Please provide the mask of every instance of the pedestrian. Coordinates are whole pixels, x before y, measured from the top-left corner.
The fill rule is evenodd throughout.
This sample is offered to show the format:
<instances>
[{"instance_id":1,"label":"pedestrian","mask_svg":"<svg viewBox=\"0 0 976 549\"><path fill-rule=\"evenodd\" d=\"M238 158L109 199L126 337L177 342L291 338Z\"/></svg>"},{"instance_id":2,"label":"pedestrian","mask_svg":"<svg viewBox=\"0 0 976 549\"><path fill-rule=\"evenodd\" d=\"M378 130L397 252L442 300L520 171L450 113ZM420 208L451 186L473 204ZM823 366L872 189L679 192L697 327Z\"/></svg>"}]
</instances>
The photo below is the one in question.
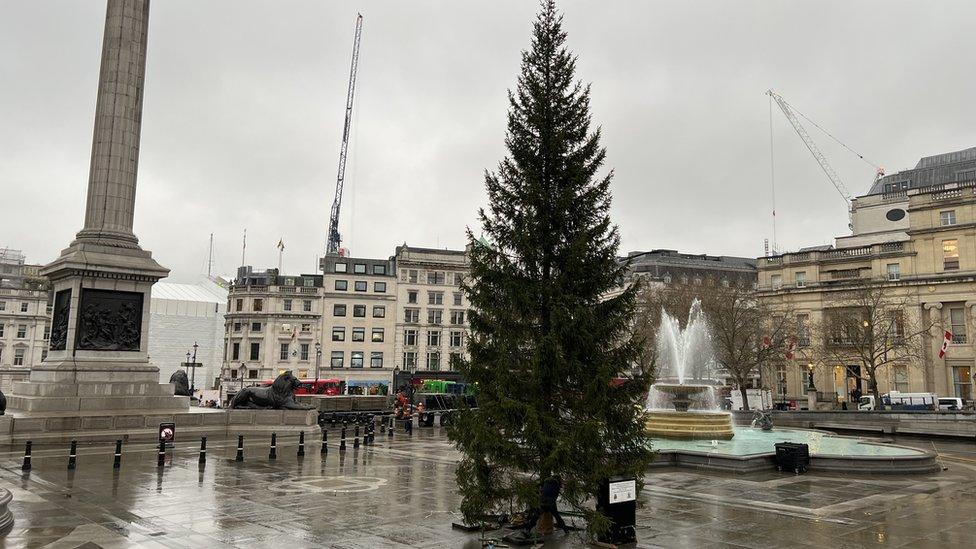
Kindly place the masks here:
<instances>
[{"instance_id":1,"label":"pedestrian","mask_svg":"<svg viewBox=\"0 0 976 549\"><path fill-rule=\"evenodd\" d=\"M561 490L561 480L558 476L554 475L545 480L540 487L540 503L539 508L529 512L528 519L525 525L526 532L536 525L542 515L547 512L551 515L557 526L566 533L570 531L560 514L557 507L557 502L559 494Z\"/></svg>"},{"instance_id":2,"label":"pedestrian","mask_svg":"<svg viewBox=\"0 0 976 549\"><path fill-rule=\"evenodd\" d=\"M852 404L855 404L859 402L863 394L859 388L855 387L851 392L851 400Z\"/></svg>"}]
</instances>

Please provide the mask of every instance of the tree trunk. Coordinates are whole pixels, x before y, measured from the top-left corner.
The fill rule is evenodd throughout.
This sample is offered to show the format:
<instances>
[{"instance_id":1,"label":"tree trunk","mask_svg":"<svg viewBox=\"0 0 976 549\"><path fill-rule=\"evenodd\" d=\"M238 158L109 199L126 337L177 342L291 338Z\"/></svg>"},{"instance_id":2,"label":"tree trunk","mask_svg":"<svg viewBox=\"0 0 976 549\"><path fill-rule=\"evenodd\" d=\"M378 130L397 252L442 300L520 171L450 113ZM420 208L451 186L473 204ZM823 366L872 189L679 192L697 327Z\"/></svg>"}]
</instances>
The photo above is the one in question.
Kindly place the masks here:
<instances>
[{"instance_id":1,"label":"tree trunk","mask_svg":"<svg viewBox=\"0 0 976 549\"><path fill-rule=\"evenodd\" d=\"M740 394L742 398L743 404L743 411L749 411L750 409L748 401L748 395L746 385L743 383L739 383L739 388Z\"/></svg>"}]
</instances>

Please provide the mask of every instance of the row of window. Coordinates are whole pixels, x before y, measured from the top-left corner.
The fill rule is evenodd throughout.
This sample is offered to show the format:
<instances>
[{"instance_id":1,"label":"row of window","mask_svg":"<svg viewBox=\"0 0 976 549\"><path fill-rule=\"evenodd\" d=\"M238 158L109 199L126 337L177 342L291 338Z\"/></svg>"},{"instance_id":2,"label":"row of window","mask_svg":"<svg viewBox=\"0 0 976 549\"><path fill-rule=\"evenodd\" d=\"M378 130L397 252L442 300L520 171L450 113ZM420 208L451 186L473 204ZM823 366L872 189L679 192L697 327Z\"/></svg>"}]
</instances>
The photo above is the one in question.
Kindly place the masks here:
<instances>
[{"instance_id":1,"label":"row of window","mask_svg":"<svg viewBox=\"0 0 976 549\"><path fill-rule=\"evenodd\" d=\"M365 355L364 351L351 351L349 358L349 368L363 368ZM345 351L332 351L330 359L330 368L345 368ZM369 368L382 368L384 364L384 352L372 351L369 355Z\"/></svg>"},{"instance_id":2,"label":"row of window","mask_svg":"<svg viewBox=\"0 0 976 549\"><path fill-rule=\"evenodd\" d=\"M304 343L299 344L299 349L291 349L290 343L280 343L279 358L281 360L289 360L290 357L298 357L300 360L305 361L309 360L310 344Z\"/></svg>"},{"instance_id":3,"label":"row of window","mask_svg":"<svg viewBox=\"0 0 976 549\"><path fill-rule=\"evenodd\" d=\"M263 323L258 321L254 321L250 323L250 332L261 332L263 329ZM233 323L233 332L241 332L243 328L248 323L239 321ZM312 324L308 323L301 323L301 333L311 333L312 329Z\"/></svg>"},{"instance_id":4,"label":"row of window","mask_svg":"<svg viewBox=\"0 0 976 549\"><path fill-rule=\"evenodd\" d=\"M426 334L427 345L437 347L441 345L442 337L442 332L439 330L428 330ZM409 347L418 345L418 330L408 329L404 331L404 346ZM463 345L464 331L450 331L448 340L450 347L460 347Z\"/></svg>"},{"instance_id":5,"label":"row of window","mask_svg":"<svg viewBox=\"0 0 976 549\"><path fill-rule=\"evenodd\" d=\"M372 264L372 273L368 273L368 268L367 264L361 263L353 263L353 274L363 274L382 275L386 275L386 265L382 264ZM334 267L334 273L348 273L348 263L337 262Z\"/></svg>"},{"instance_id":6,"label":"row of window","mask_svg":"<svg viewBox=\"0 0 976 549\"><path fill-rule=\"evenodd\" d=\"M427 324L442 324L443 314L443 309L427 309ZM408 308L404 310L404 323L419 323L420 315L420 309ZM450 310L450 324L455 325L463 325L465 322L465 310Z\"/></svg>"},{"instance_id":7,"label":"row of window","mask_svg":"<svg viewBox=\"0 0 976 549\"><path fill-rule=\"evenodd\" d=\"M430 305L443 305L444 301L444 291L428 291L427 294L428 298L427 303ZM419 290L408 290L407 295L409 304L417 304L418 302ZM453 306L462 306L462 292L453 292Z\"/></svg>"},{"instance_id":8,"label":"row of window","mask_svg":"<svg viewBox=\"0 0 976 549\"><path fill-rule=\"evenodd\" d=\"M21 302L20 307L20 313L27 313L29 310L29 302ZM5 311L7 307L7 301L0 301L0 311Z\"/></svg>"},{"instance_id":9,"label":"row of window","mask_svg":"<svg viewBox=\"0 0 976 549\"><path fill-rule=\"evenodd\" d=\"M13 365L16 366L21 366L25 365L25 361L26 349L22 348L14 348ZM4 348L0 346L0 362L2 362ZM42 361L46 356L46 350L42 352Z\"/></svg>"},{"instance_id":10,"label":"row of window","mask_svg":"<svg viewBox=\"0 0 976 549\"><path fill-rule=\"evenodd\" d=\"M345 317L347 314L347 304L335 304L333 308L333 316L338 317ZM366 305L353 305L353 317L364 318L366 315ZM372 318L385 318L385 306L372 306Z\"/></svg>"},{"instance_id":11,"label":"row of window","mask_svg":"<svg viewBox=\"0 0 976 549\"><path fill-rule=\"evenodd\" d=\"M26 339L27 337L28 325L21 324L17 325L16 336L14 336L18 339ZM43 339L48 340L50 336L50 327L45 324ZM5 325L2 323L0 323L0 338L4 337L5 333Z\"/></svg>"},{"instance_id":12,"label":"row of window","mask_svg":"<svg viewBox=\"0 0 976 549\"><path fill-rule=\"evenodd\" d=\"M387 283L385 282L377 281L373 283L373 291L376 293L385 293L387 289ZM334 289L337 291L348 291L348 280L335 280L334 285ZM368 288L368 281L354 281L354 290L358 292L366 292Z\"/></svg>"},{"instance_id":13,"label":"row of window","mask_svg":"<svg viewBox=\"0 0 976 549\"><path fill-rule=\"evenodd\" d=\"M346 327L332 327L332 341L342 342L346 340ZM361 342L365 341L365 328L361 327L356 327L351 329L351 341L356 342ZM377 343L381 343L385 341L385 332L383 328L372 328L371 335L371 342Z\"/></svg>"},{"instance_id":14,"label":"row of window","mask_svg":"<svg viewBox=\"0 0 976 549\"><path fill-rule=\"evenodd\" d=\"M450 284L456 286L460 286L463 281L464 274L460 272L427 271L426 276L426 283L432 285L441 285ZM416 269L401 269L400 276L400 281L411 283L417 283L421 280L420 275L420 271Z\"/></svg>"},{"instance_id":15,"label":"row of window","mask_svg":"<svg viewBox=\"0 0 976 549\"><path fill-rule=\"evenodd\" d=\"M453 369L452 365L460 358L460 353L450 353L447 364L442 365L442 361L441 352L427 352L425 365L427 370L436 371L441 370L443 365L448 370ZM403 365L404 369L410 371L418 368L418 353L415 351L405 351L403 354Z\"/></svg>"}]
</instances>

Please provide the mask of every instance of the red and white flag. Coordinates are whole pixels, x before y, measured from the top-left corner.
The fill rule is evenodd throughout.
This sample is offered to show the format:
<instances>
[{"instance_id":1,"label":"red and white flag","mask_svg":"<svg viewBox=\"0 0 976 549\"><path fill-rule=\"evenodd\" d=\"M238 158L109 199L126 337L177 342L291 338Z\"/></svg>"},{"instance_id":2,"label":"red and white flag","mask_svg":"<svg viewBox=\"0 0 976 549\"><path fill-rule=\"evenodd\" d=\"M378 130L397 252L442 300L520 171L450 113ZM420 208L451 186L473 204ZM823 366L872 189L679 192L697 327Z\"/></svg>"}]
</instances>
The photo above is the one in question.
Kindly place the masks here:
<instances>
[{"instance_id":1,"label":"red and white flag","mask_svg":"<svg viewBox=\"0 0 976 549\"><path fill-rule=\"evenodd\" d=\"M797 345L796 340L791 338L788 343L787 346L785 357L788 360L792 360L795 356L795 352Z\"/></svg>"},{"instance_id":2,"label":"red and white flag","mask_svg":"<svg viewBox=\"0 0 976 549\"><path fill-rule=\"evenodd\" d=\"M949 345L951 341L952 335L950 331L944 331L944 338L939 354L939 358L944 358L946 354Z\"/></svg>"}]
</instances>

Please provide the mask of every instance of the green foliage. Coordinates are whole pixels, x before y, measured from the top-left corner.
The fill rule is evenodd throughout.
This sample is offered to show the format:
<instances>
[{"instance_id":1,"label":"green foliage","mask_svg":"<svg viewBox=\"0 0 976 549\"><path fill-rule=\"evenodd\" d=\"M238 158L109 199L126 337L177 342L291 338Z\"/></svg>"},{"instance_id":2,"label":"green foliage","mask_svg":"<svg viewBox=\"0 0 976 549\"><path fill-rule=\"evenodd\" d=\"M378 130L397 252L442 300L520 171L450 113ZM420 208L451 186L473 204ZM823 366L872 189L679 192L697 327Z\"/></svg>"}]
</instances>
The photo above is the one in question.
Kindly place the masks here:
<instances>
[{"instance_id":1,"label":"green foliage","mask_svg":"<svg viewBox=\"0 0 976 549\"><path fill-rule=\"evenodd\" d=\"M628 473L640 479L651 456L644 431L642 404L650 378L631 369L641 348L629 330L635 306L635 288L622 289L623 269L616 259L620 236L609 220L611 172L597 176L605 158L598 128L591 132L590 89L575 80L575 56L567 51L560 18L551 0L545 1L533 27L531 48L523 53L517 88L510 96L506 142L508 153L495 171L484 176L490 205L479 212L485 238L477 239L469 232L472 277L464 285L471 303L469 358L456 364L469 382L477 383L477 408L463 411L451 427L451 436L463 454L457 475L464 516L474 522L487 513L518 511L538 505L540 481L557 474L563 481L562 499L584 513L593 532L607 525L592 507L601 477ZM613 378L630 377L629 383L614 386Z\"/></svg>"}]
</instances>

